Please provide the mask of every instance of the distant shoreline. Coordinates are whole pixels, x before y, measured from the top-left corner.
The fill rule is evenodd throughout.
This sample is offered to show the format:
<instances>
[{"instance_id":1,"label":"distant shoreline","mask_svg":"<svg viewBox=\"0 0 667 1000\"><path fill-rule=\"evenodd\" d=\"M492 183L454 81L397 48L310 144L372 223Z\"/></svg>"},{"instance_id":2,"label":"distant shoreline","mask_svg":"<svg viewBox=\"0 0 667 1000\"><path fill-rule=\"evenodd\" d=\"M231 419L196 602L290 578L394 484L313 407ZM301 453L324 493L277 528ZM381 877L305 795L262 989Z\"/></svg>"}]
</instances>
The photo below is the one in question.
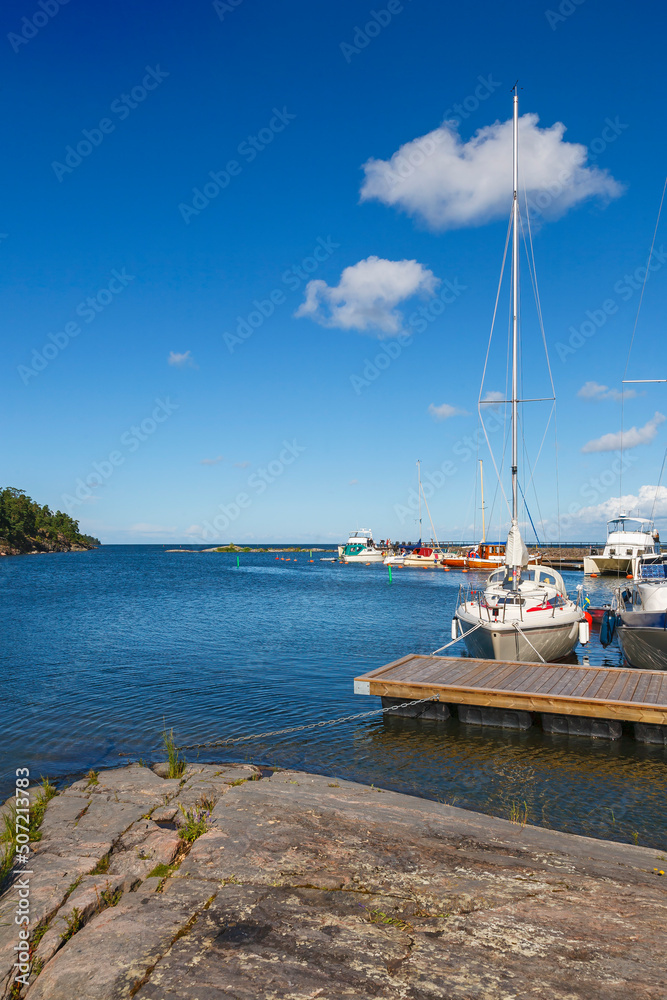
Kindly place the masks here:
<instances>
[{"instance_id":1,"label":"distant shoreline","mask_svg":"<svg viewBox=\"0 0 667 1000\"><path fill-rule=\"evenodd\" d=\"M259 554L289 552L296 553L322 552L337 551L337 548L327 548L312 546L259 547L255 548L247 547L241 547L232 545L200 549L182 548L182 547L166 549L165 552L170 553L209 553L214 552L218 553L239 554Z\"/></svg>"}]
</instances>

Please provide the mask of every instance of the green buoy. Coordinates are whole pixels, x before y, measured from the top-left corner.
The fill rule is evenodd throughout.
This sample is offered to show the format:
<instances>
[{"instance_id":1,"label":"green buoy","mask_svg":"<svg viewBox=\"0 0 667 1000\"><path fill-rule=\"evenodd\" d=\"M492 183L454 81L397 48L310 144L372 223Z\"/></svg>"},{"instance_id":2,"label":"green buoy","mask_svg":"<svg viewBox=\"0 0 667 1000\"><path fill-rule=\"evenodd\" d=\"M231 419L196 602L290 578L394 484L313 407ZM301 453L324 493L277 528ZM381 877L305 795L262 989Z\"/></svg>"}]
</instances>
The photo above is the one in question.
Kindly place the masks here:
<instances>
[{"instance_id":1,"label":"green buoy","mask_svg":"<svg viewBox=\"0 0 667 1000\"><path fill-rule=\"evenodd\" d=\"M240 564L240 559L239 555L237 555L237 559L236 564L238 569Z\"/></svg>"},{"instance_id":2,"label":"green buoy","mask_svg":"<svg viewBox=\"0 0 667 1000\"><path fill-rule=\"evenodd\" d=\"M390 585L392 582L392 570L391 565L388 566L389 581Z\"/></svg>"}]
</instances>

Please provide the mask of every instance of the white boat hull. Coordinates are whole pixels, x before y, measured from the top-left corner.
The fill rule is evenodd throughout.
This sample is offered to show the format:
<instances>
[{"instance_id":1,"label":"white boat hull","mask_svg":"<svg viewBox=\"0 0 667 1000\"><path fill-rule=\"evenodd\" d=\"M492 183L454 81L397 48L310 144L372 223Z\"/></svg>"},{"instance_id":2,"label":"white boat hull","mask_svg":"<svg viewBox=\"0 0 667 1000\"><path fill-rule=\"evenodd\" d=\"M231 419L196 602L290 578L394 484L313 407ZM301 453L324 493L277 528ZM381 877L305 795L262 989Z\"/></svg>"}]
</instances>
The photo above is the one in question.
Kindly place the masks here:
<instances>
[{"instance_id":1,"label":"white boat hull","mask_svg":"<svg viewBox=\"0 0 667 1000\"><path fill-rule=\"evenodd\" d=\"M372 563L383 563L384 559L384 555L381 550L376 551L351 555L347 555L342 558L345 563L359 563L363 564Z\"/></svg>"},{"instance_id":2,"label":"white boat hull","mask_svg":"<svg viewBox=\"0 0 667 1000\"><path fill-rule=\"evenodd\" d=\"M560 619L549 614L539 617L545 620L519 621L520 632L511 624L498 621L483 622L479 628L472 630L480 621L478 614L464 612L459 608L457 616L465 645L470 655L476 658L519 661L524 662L539 662L539 655L547 662L558 661L573 651L579 640L579 623L583 616L581 612L556 611L556 615L562 615Z\"/></svg>"},{"instance_id":3,"label":"white boat hull","mask_svg":"<svg viewBox=\"0 0 667 1000\"><path fill-rule=\"evenodd\" d=\"M584 556L584 575L594 574L605 575L626 576L632 572L633 557L628 557Z\"/></svg>"},{"instance_id":4,"label":"white boat hull","mask_svg":"<svg viewBox=\"0 0 667 1000\"><path fill-rule=\"evenodd\" d=\"M406 567L415 568L434 568L438 563L438 559L434 556L414 556L410 555L405 557L403 565Z\"/></svg>"},{"instance_id":5,"label":"white boat hull","mask_svg":"<svg viewBox=\"0 0 667 1000\"><path fill-rule=\"evenodd\" d=\"M404 565L405 560L405 556L387 556L384 560L384 565L391 566L400 566Z\"/></svg>"}]
</instances>

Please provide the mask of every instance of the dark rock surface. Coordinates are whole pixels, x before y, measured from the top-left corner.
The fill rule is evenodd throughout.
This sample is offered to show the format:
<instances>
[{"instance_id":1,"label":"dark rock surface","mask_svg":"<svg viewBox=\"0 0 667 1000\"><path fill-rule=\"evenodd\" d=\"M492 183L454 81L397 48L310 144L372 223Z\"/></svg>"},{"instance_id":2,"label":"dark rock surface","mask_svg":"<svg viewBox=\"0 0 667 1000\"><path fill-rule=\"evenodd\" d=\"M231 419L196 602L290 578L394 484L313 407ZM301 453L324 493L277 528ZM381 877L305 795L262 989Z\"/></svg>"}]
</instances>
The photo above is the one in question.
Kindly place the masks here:
<instances>
[{"instance_id":1,"label":"dark rock surface","mask_svg":"<svg viewBox=\"0 0 667 1000\"><path fill-rule=\"evenodd\" d=\"M472 1000L653 1000L667 995L664 948L665 881L653 872L666 864L658 851L594 840L512 823L436 803L352 783L295 772L278 772L262 780L252 766L189 765L181 781L166 779L137 765L100 774L98 786L79 782L50 802L33 862L31 901L33 932L38 920L49 925L35 952L44 965L24 994L30 1000L215 1000L377 998ZM10 920L16 903L11 888L0 903L0 954L6 994L11 987L12 948L17 936ZM183 840L185 817L180 807L208 812L207 829L190 847ZM79 928L67 938L75 908Z\"/></svg>"}]
</instances>

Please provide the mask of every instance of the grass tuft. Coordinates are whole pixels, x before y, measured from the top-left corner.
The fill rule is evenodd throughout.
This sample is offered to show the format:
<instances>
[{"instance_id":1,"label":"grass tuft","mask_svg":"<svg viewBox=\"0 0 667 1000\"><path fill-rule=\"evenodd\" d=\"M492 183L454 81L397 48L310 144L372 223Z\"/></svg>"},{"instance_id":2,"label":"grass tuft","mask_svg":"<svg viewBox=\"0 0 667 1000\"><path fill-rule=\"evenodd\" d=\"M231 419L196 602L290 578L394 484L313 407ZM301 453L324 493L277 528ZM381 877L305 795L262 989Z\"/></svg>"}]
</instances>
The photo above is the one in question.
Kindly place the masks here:
<instances>
[{"instance_id":1,"label":"grass tuft","mask_svg":"<svg viewBox=\"0 0 667 1000\"><path fill-rule=\"evenodd\" d=\"M527 823L528 815L528 807L526 802L524 801L522 805L515 802L512 803L512 805L509 818L512 823L519 825L524 828Z\"/></svg>"},{"instance_id":2,"label":"grass tuft","mask_svg":"<svg viewBox=\"0 0 667 1000\"><path fill-rule=\"evenodd\" d=\"M30 838L31 842L41 840L41 835L40 828L42 823L48 802L57 795L57 790L55 786L49 782L48 778L43 778L41 784L41 789L36 796L30 810Z\"/></svg>"},{"instance_id":3,"label":"grass tuft","mask_svg":"<svg viewBox=\"0 0 667 1000\"><path fill-rule=\"evenodd\" d=\"M99 784L99 771L91 769L87 775L88 780L86 788L87 787L95 786Z\"/></svg>"},{"instance_id":4,"label":"grass tuft","mask_svg":"<svg viewBox=\"0 0 667 1000\"><path fill-rule=\"evenodd\" d=\"M115 907L120 900L123 894L122 888L117 888L114 893L109 889L103 890L99 896L101 904L104 908L109 907Z\"/></svg>"},{"instance_id":5,"label":"grass tuft","mask_svg":"<svg viewBox=\"0 0 667 1000\"><path fill-rule=\"evenodd\" d=\"M74 907L67 921L67 925L66 929L61 936L61 940L65 943L71 939L81 928L83 925L83 921L81 913L77 907Z\"/></svg>"},{"instance_id":6,"label":"grass tuft","mask_svg":"<svg viewBox=\"0 0 667 1000\"><path fill-rule=\"evenodd\" d=\"M165 878L170 876L174 871L178 869L179 865L178 863L167 865L163 863L158 863L148 874L146 878L156 877Z\"/></svg>"},{"instance_id":7,"label":"grass tuft","mask_svg":"<svg viewBox=\"0 0 667 1000\"><path fill-rule=\"evenodd\" d=\"M98 862L94 868L90 873L91 875L104 874L108 872L110 864L110 856L107 854L102 857Z\"/></svg>"},{"instance_id":8,"label":"grass tuft","mask_svg":"<svg viewBox=\"0 0 667 1000\"><path fill-rule=\"evenodd\" d=\"M31 945L32 951L36 950L36 949L47 931L49 927L49 921L47 921L38 927L34 933L32 938Z\"/></svg>"},{"instance_id":9,"label":"grass tuft","mask_svg":"<svg viewBox=\"0 0 667 1000\"><path fill-rule=\"evenodd\" d=\"M180 778L184 771L187 763L184 757L180 756L178 747L176 746L173 735L173 728L167 731L166 726L162 733L162 740L168 759L168 778Z\"/></svg>"},{"instance_id":10,"label":"grass tuft","mask_svg":"<svg viewBox=\"0 0 667 1000\"><path fill-rule=\"evenodd\" d=\"M195 806L192 810L185 809L182 805L178 806L185 820L184 824L180 827L179 832L180 837L188 843L192 843L199 837L206 832L210 810Z\"/></svg>"},{"instance_id":11,"label":"grass tuft","mask_svg":"<svg viewBox=\"0 0 667 1000\"><path fill-rule=\"evenodd\" d=\"M66 893L65 897L65 901L67 900L79 885L83 879L83 875L79 875L77 879L70 884Z\"/></svg>"},{"instance_id":12,"label":"grass tuft","mask_svg":"<svg viewBox=\"0 0 667 1000\"><path fill-rule=\"evenodd\" d=\"M388 925L395 926L404 931L413 930L412 925L408 922L397 916L391 916L378 909L369 909L365 907L367 914L367 918L370 923L381 925Z\"/></svg>"},{"instance_id":13,"label":"grass tuft","mask_svg":"<svg viewBox=\"0 0 667 1000\"><path fill-rule=\"evenodd\" d=\"M0 826L0 845L4 845L0 851L0 886L4 881L14 864L17 808L14 804L2 816L2 822ZM29 842L33 843L41 839L40 829L48 803L57 793L56 787L44 778L38 791L30 788L31 800L29 811L29 826L28 830Z\"/></svg>"}]
</instances>

